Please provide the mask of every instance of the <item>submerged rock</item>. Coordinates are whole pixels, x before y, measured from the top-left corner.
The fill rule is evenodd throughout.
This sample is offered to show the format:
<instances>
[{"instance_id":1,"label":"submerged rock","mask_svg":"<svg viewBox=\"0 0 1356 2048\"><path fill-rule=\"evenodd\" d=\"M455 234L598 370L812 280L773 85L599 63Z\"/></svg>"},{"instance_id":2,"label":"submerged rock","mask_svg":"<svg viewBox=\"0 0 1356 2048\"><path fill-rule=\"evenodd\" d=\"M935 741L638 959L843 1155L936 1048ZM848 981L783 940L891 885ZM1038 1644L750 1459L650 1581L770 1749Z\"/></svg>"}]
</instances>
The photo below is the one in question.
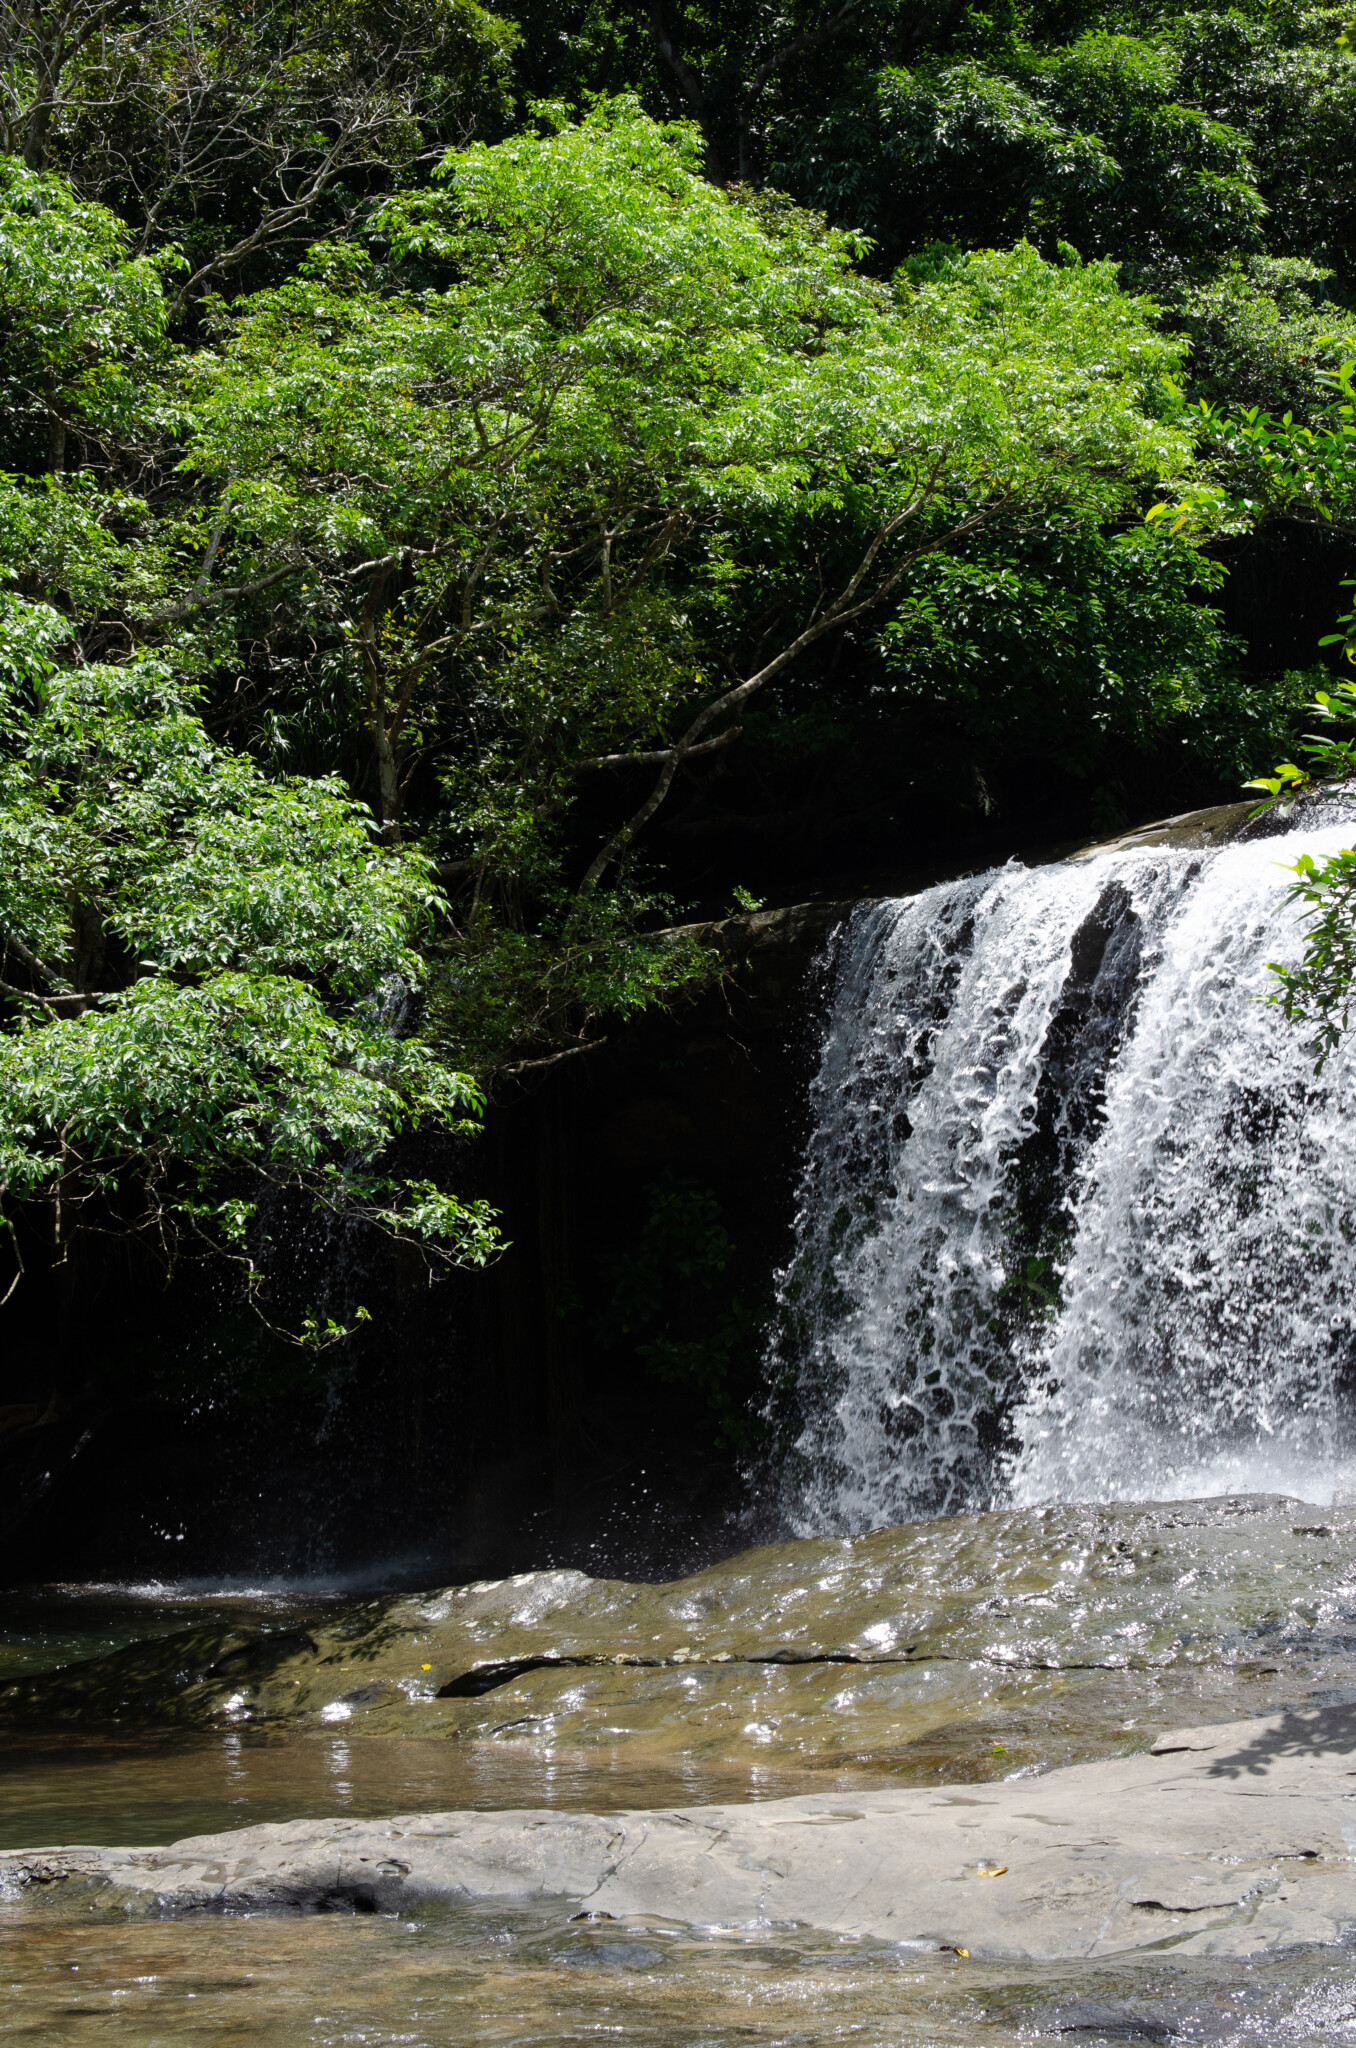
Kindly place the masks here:
<instances>
[{"instance_id":1,"label":"submerged rock","mask_svg":"<svg viewBox=\"0 0 1356 2048\"><path fill-rule=\"evenodd\" d=\"M363 1603L304 1630L193 1629L0 1688L0 1719L46 1729L106 1723L447 1738L587 1751L601 1747L710 1761L983 1778L1144 1747L1166 1726L1225 1720L1294 1700L1356 1698L1356 1512L1253 1497L1181 1504L1047 1507L918 1523L853 1539L817 1539L766 1546L667 1586L639 1585L561 1569Z\"/></svg>"},{"instance_id":2,"label":"submerged rock","mask_svg":"<svg viewBox=\"0 0 1356 2048\"><path fill-rule=\"evenodd\" d=\"M1074 2003L1061 2009L1055 2017L1060 2035L1095 2035L1099 2040L1164 2042L1172 2040L1180 2031L1172 2017L1118 2004L1087 2000Z\"/></svg>"},{"instance_id":3,"label":"submerged rock","mask_svg":"<svg viewBox=\"0 0 1356 2048\"><path fill-rule=\"evenodd\" d=\"M1344 1941L1356 1919L1347 1834L1356 1709L1332 1709L1231 1725L1212 1750L1138 1756L1057 1771L1044 1778L967 1789L935 1787L607 1815L531 1811L408 1815L380 1821L301 1821L186 1839L165 1849L60 1849L0 1854L0 1895L70 1912L403 1912L421 1900L582 1900L590 1918L656 1916L711 1928L792 1923L980 1957L1047 1959L1134 1956L1254 1957L1300 1944ZM583 1961L637 1967L620 1945L580 1954Z\"/></svg>"}]
</instances>

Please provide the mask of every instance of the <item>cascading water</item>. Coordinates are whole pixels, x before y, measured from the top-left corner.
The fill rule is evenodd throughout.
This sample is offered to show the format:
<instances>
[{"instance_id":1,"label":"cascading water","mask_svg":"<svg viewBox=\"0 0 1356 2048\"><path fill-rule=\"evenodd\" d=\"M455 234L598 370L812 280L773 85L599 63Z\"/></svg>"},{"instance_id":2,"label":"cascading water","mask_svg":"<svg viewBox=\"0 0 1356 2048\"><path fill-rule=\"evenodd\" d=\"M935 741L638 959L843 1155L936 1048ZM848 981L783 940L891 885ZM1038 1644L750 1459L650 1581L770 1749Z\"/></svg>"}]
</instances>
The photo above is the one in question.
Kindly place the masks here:
<instances>
[{"instance_id":1,"label":"cascading water","mask_svg":"<svg viewBox=\"0 0 1356 2048\"><path fill-rule=\"evenodd\" d=\"M1114 851L1030 870L1017 865L856 912L840 942L834 1000L817 1078L794 1254L781 1278L773 1409L796 1440L787 1481L789 1519L799 1532L852 1531L973 1507L1086 1499L1182 1498L1247 1488L1343 1498L1356 1477L1346 1391L1356 1368L1356 1062L1343 1047L1316 1079L1306 1037L1264 1001L1268 961L1295 957L1301 938L1285 863L1351 843L1347 819L1208 853L1160 848Z\"/></svg>"}]
</instances>

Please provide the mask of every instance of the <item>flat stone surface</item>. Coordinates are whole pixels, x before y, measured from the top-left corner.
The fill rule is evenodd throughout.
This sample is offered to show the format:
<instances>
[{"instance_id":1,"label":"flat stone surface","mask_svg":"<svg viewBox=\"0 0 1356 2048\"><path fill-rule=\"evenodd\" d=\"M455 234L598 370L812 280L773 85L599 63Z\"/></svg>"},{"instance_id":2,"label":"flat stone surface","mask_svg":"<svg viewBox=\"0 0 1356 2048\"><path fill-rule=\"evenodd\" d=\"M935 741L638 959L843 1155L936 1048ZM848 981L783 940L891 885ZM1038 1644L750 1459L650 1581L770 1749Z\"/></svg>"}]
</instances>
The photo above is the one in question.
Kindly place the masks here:
<instances>
[{"instance_id":1,"label":"flat stone surface","mask_svg":"<svg viewBox=\"0 0 1356 2048\"><path fill-rule=\"evenodd\" d=\"M585 1815L549 1811L410 1815L375 1822L303 1821L188 1839L160 1849L45 1848L0 1855L0 1896L68 1912L104 1907L122 1912L393 1910L431 1898L570 1899L589 1917L659 1916L704 1926L793 1923L993 1957L1052 1960L1149 1952L1238 1957L1345 1939L1356 1921L1356 1708L1286 1713L1214 1729L1214 1748L1150 1752L996 1783L818 1795L758 1804Z\"/></svg>"}]
</instances>

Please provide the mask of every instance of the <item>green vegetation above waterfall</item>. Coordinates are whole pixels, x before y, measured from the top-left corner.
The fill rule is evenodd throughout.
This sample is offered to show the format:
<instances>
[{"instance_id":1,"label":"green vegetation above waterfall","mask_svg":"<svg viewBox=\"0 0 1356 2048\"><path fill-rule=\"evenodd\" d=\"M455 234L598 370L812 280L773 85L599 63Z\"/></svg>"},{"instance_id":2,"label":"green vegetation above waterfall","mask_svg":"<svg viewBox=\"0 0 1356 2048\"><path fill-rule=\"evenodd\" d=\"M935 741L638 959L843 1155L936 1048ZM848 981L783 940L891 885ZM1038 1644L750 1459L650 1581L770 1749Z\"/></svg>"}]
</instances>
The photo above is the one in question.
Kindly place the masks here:
<instances>
[{"instance_id":1,"label":"green vegetation above waterfall","mask_svg":"<svg viewBox=\"0 0 1356 2048\"><path fill-rule=\"evenodd\" d=\"M275 8L246 17L79 1L6 15L0 206L0 640L6 671L0 793L0 1170L16 1259L90 1229L140 1232L172 1255L187 1233L258 1265L269 1207L259 1190L372 1220L460 1260L488 1255L490 1218L418 1157L417 1131L465 1131L484 1091L588 1049L626 1018L691 993L718 972L691 921L936 848L1069 835L1224 794L1292 735L1341 565L1346 440L1331 424L1331 372L1356 345L1348 304L1356 75L1335 14L1276 6L1159 17L1129 8L906 10L890 0L774 7L414 4Z\"/></svg>"},{"instance_id":2,"label":"green vegetation above waterfall","mask_svg":"<svg viewBox=\"0 0 1356 2048\"><path fill-rule=\"evenodd\" d=\"M240 1179L261 1170L483 1256L484 1220L377 1165L398 1130L428 1115L460 1116L473 1098L459 1067L487 1069L586 1042L597 1015L637 1007L705 971L696 949L636 929L647 908L631 849L683 766L737 742L743 708L824 640L890 615L890 648L936 637L926 574L962 566L977 535L1026 520L1096 527L1191 461L1170 379L1182 353L1106 266L1045 265L1030 248L976 257L890 290L858 274L850 241L793 210L719 192L698 175L695 139L620 104L449 160L433 189L391 202L372 223L380 247L319 243L291 279L213 308L205 340L175 340L161 291L166 265L130 256L110 215L72 201L58 179L11 168L5 198L12 375L44 400L63 458L3 486L0 543L13 583L5 829L6 1181L11 1200L50 1202L63 1230L97 1194L103 1225L190 1216L244 1247L255 1210Z\"/></svg>"}]
</instances>

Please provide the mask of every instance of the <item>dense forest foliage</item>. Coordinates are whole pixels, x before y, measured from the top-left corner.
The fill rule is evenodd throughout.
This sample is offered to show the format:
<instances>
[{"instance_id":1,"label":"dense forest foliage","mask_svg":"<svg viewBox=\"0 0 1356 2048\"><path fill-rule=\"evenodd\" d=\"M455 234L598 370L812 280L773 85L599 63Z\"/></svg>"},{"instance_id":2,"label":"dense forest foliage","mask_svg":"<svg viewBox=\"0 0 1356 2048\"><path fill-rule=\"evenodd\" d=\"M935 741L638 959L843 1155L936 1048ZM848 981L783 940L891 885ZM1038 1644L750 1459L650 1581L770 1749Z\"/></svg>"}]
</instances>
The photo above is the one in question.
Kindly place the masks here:
<instances>
[{"instance_id":1,"label":"dense forest foliage","mask_svg":"<svg viewBox=\"0 0 1356 2048\"><path fill-rule=\"evenodd\" d=\"M0 1003L0 1161L14 1270L88 1230L137 1232L169 1262L194 1244L260 1268L267 1218L298 1198L475 1263L494 1245L485 1208L398 1163L401 1134L473 1119L486 1091L588 1049L618 1021L710 979L695 921L971 846L1008 851L1222 798L1292 745L1339 596L1354 498L1342 363L1356 353L1356 67L1339 10L1266 3L1194 11L1003 0L992 9L876 0L654 6L532 0L491 13L470 0L304 0L215 11L196 0L5 0L0 191Z\"/></svg>"}]
</instances>

